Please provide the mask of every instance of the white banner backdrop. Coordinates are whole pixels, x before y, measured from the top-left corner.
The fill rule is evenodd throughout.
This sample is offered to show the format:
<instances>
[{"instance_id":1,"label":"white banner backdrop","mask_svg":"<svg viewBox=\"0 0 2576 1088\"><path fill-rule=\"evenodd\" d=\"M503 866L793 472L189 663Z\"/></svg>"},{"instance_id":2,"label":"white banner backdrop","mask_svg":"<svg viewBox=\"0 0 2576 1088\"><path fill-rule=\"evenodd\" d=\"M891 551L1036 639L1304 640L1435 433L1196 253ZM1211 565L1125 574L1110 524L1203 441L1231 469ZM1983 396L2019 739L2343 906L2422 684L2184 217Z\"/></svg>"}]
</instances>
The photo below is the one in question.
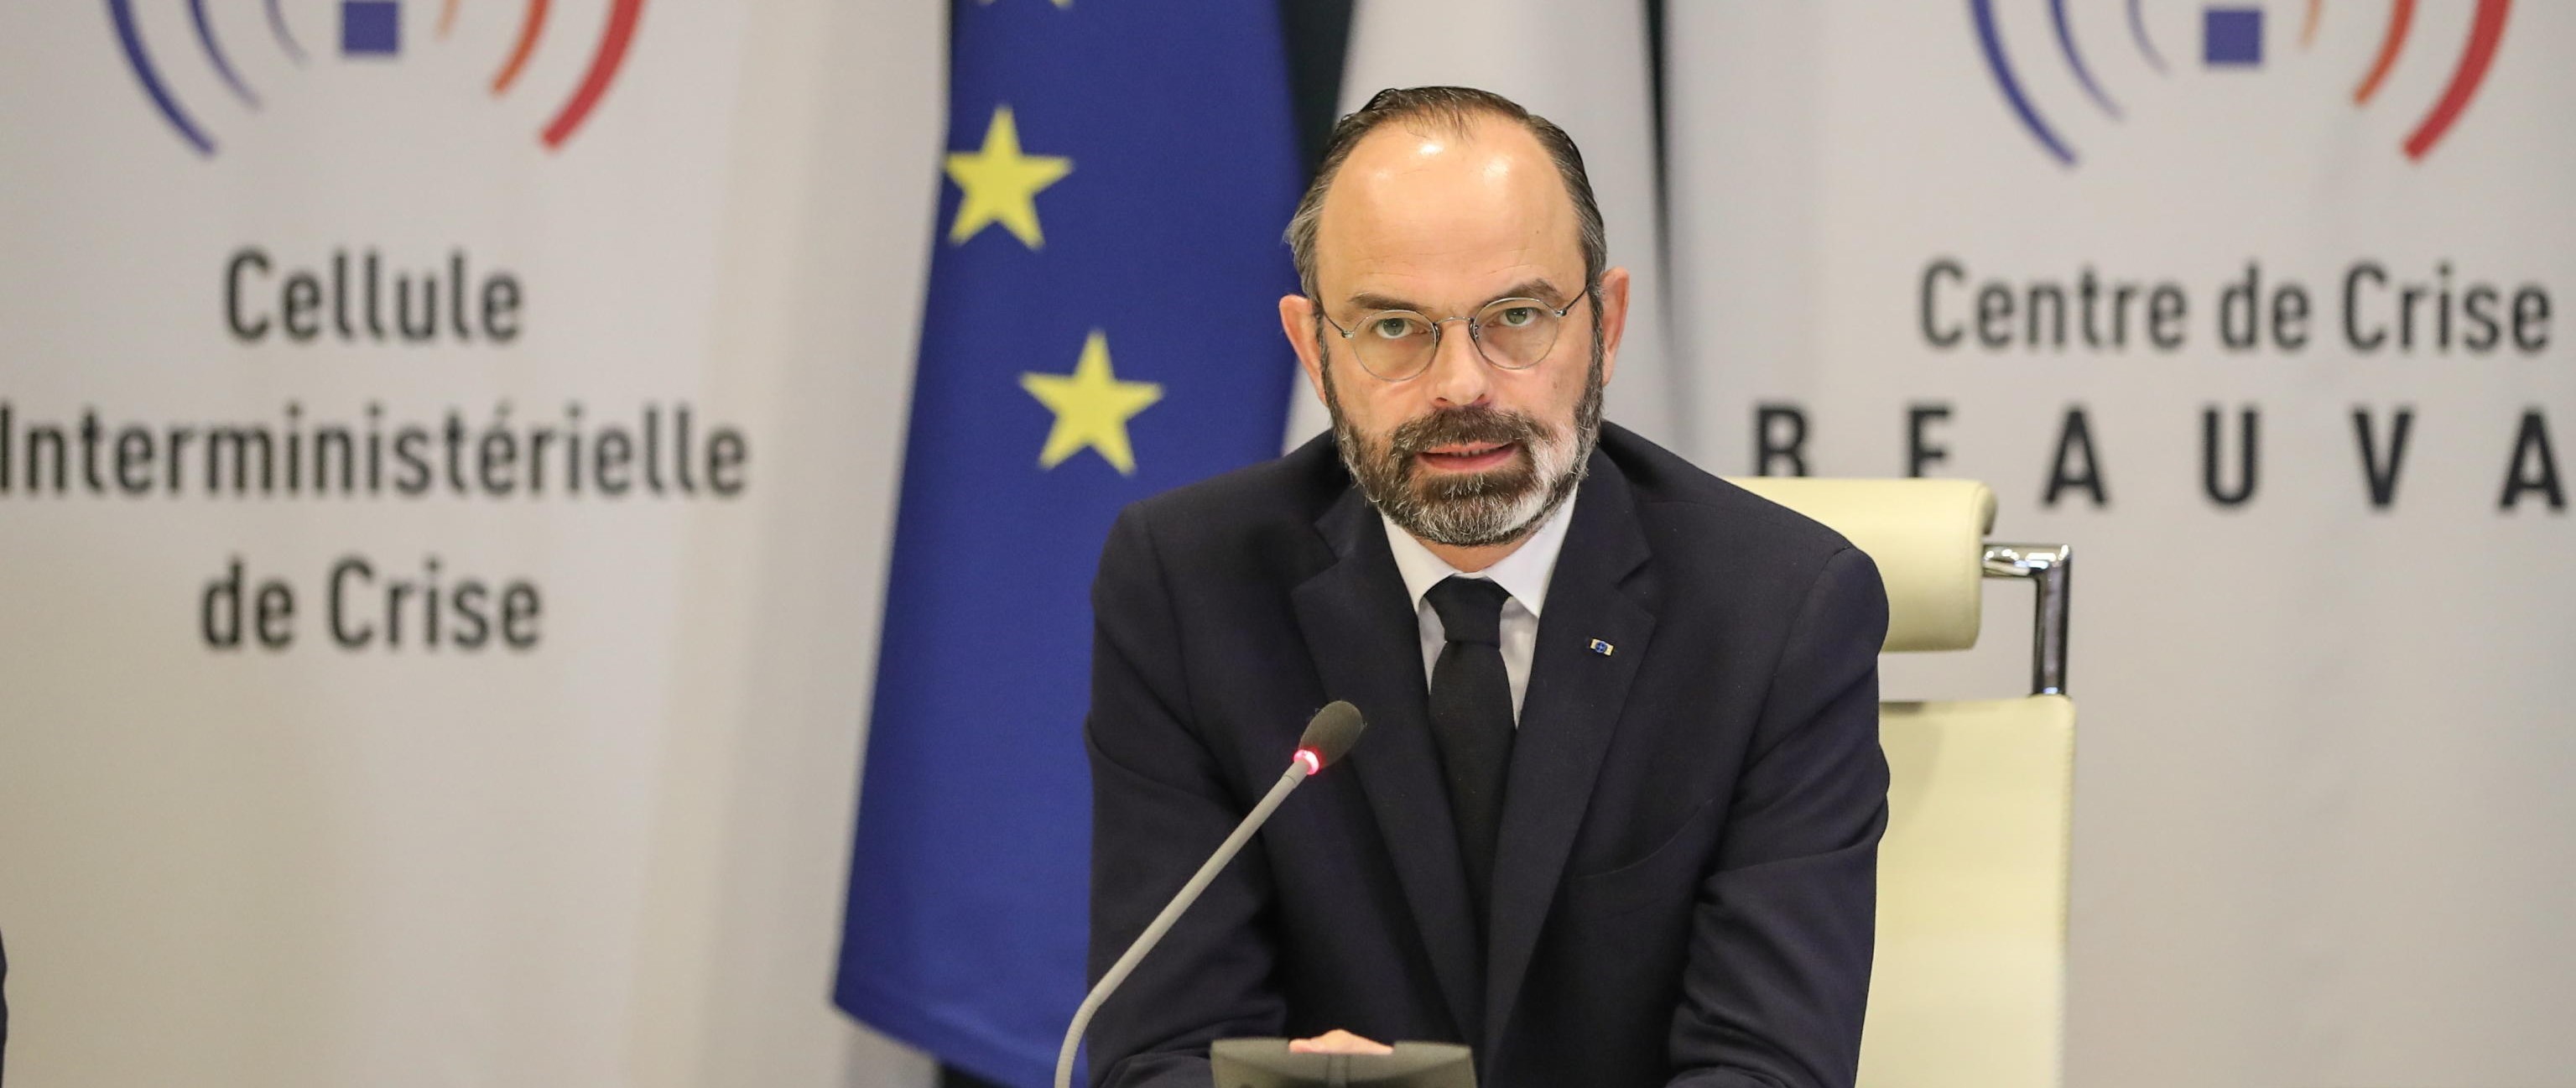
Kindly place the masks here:
<instances>
[{"instance_id":1,"label":"white banner backdrop","mask_svg":"<svg viewBox=\"0 0 2576 1088\"><path fill-rule=\"evenodd\" d=\"M330 2L201 5L112 1L0 6L0 616L0 930L8 940L11 1085L922 1084L928 1065L867 1037L828 1005L829 977L937 151L942 20L919 5Z\"/></svg>"},{"instance_id":2,"label":"white banner backdrop","mask_svg":"<svg viewBox=\"0 0 2576 1088\"><path fill-rule=\"evenodd\" d=\"M190 7L133 2L132 33L211 155L159 110L123 46L114 3L0 6L0 616L0 930L10 941L11 1084L921 1084L927 1067L850 1027L825 1001L939 142L940 12L897 3L649 4L596 108L553 149L542 141L605 43L614 0L565 0L515 67L525 8L316 1ZM2571 425L2565 306L2576 272L2573 10L2514 4L2475 95L2420 158L2404 150L2475 40L2477 0L2423 0L2395 51L2384 5L2070 3L2064 42L2047 3L1994 2L1993 41L2040 126L2012 107L1967 5L1672 4L1672 344L1647 356L1658 293L1643 292L1612 416L1661 434L1717 472L1753 472L1757 411L1771 407L1772 471L1978 476L1999 489L2002 536L2075 542L2082 558L2073 681L2082 716L2069 1072L2073 1083L2449 1088L2566 1083L2576 1064L2576 864L2564 652L2576 630L2568 530L2536 445ZM1628 15L1579 21L1522 64L1403 64L1364 3L1350 85L1467 78L1522 97L1585 141L1623 263L1652 241L1651 165L1631 141L1645 74L1606 40L1642 35ZM2019 590L2000 589L1976 653L1889 663L1898 693L1992 694L2024 683ZM440 276L439 327L406 344L394 276ZM232 483L239 439L212 429L268 427L272 484ZM2219 323L2253 264L2261 345L2232 348ZM504 642L500 609L518 582L536 602ZM367 253L378 259L377 341L364 304ZM2242 463L2244 409L2257 412L2251 488ZM433 557L443 643L426 649ZM689 408L689 495L672 460Z\"/></svg>"},{"instance_id":3,"label":"white banner backdrop","mask_svg":"<svg viewBox=\"0 0 2576 1088\"><path fill-rule=\"evenodd\" d=\"M2396 35L2388 4L1996 2L1926 4L1674 4L1671 43L1676 353L1694 361L1695 455L1718 472L1752 472L1766 406L1775 474L1980 477L2000 494L1999 537L2075 544L2073 677L2080 731L2070 994L2070 1084L2324 1087L2565 1085L2576 1072L2576 791L2568 648L2576 643L2576 549L2562 501L2576 412L2568 306L2576 303L2576 7L2425 0ZM1890 660L1892 692L1989 695L2025 686L2027 597L2006 588L1989 597L1987 645L1959 660ZM2469 91L2448 127L2435 124L2455 84Z\"/></svg>"}]
</instances>

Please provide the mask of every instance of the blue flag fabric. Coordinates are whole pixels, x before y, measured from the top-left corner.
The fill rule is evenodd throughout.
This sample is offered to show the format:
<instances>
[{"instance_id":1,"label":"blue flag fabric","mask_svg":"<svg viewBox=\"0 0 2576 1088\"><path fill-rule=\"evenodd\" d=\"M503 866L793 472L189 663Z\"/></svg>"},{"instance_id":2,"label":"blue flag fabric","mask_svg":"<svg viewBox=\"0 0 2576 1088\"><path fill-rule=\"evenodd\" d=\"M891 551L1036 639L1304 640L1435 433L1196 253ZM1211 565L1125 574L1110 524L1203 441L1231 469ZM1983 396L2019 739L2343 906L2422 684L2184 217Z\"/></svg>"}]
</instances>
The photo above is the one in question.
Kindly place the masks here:
<instances>
[{"instance_id":1,"label":"blue flag fabric","mask_svg":"<svg viewBox=\"0 0 2576 1088\"><path fill-rule=\"evenodd\" d=\"M952 6L948 152L919 354L835 998L853 1016L990 1080L1035 1087L1048 1083L1062 1031L1085 990L1090 787L1081 727L1088 700L1089 584L1110 525L1124 503L1277 454L1295 362L1277 329L1275 300L1296 286L1281 234L1301 184L1277 14L1273 4L1195 0L963 0Z\"/></svg>"}]
</instances>

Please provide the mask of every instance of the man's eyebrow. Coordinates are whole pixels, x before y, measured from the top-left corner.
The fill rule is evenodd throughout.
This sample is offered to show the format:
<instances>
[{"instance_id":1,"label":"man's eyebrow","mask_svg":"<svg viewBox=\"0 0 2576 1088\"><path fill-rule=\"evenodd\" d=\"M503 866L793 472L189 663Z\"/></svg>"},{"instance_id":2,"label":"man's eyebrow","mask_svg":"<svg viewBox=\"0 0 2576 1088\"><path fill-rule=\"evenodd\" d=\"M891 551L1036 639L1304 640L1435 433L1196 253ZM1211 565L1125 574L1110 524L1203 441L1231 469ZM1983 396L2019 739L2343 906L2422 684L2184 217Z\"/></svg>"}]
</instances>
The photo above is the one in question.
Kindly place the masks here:
<instances>
[{"instance_id":1,"label":"man's eyebrow","mask_svg":"<svg viewBox=\"0 0 2576 1088\"><path fill-rule=\"evenodd\" d=\"M1359 292L1348 297L1347 304L1361 311L1398 310L1428 313L1427 309L1420 304L1406 299L1370 292ZM1542 277L1519 282L1487 300L1483 305L1506 298L1533 298L1552 303L1558 299L1560 293L1550 280Z\"/></svg>"},{"instance_id":2,"label":"man's eyebrow","mask_svg":"<svg viewBox=\"0 0 2576 1088\"><path fill-rule=\"evenodd\" d=\"M1559 298L1559 292L1550 280L1540 277L1518 283L1488 302L1506 298L1533 298L1552 303Z\"/></svg>"},{"instance_id":3,"label":"man's eyebrow","mask_svg":"<svg viewBox=\"0 0 2576 1088\"><path fill-rule=\"evenodd\" d=\"M1368 292L1360 292L1349 297L1347 301L1352 306L1362 311L1393 310L1422 311L1422 306L1409 300Z\"/></svg>"}]
</instances>

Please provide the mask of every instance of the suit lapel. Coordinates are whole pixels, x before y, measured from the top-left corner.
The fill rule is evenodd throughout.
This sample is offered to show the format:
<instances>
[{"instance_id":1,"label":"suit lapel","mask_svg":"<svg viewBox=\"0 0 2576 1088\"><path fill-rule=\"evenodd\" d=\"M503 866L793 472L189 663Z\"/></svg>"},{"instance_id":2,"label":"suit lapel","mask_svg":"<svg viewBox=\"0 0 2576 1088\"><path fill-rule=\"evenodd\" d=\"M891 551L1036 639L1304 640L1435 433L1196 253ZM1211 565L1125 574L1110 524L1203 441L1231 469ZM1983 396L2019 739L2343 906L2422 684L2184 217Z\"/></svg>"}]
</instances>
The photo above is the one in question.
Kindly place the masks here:
<instances>
[{"instance_id":1,"label":"suit lapel","mask_svg":"<svg viewBox=\"0 0 2576 1088\"><path fill-rule=\"evenodd\" d=\"M1655 624L1655 617L1620 587L1650 554L1628 482L1607 457L1595 451L1545 601L1508 778L1496 866L1483 1022L1494 1037L1505 1030L1629 689ZM1606 654L1593 647L1596 639L1610 647Z\"/></svg>"},{"instance_id":2,"label":"suit lapel","mask_svg":"<svg viewBox=\"0 0 2576 1088\"><path fill-rule=\"evenodd\" d=\"M1422 672L1418 622L1374 509L1353 488L1316 523L1337 555L1337 562L1298 586L1291 595L1304 639L1325 685L1326 698L1352 701L1371 724L1364 742L1347 757L1366 795L1461 1039L1479 1039L1484 999L1474 920L1437 752L1427 723L1427 685Z\"/></svg>"}]
</instances>

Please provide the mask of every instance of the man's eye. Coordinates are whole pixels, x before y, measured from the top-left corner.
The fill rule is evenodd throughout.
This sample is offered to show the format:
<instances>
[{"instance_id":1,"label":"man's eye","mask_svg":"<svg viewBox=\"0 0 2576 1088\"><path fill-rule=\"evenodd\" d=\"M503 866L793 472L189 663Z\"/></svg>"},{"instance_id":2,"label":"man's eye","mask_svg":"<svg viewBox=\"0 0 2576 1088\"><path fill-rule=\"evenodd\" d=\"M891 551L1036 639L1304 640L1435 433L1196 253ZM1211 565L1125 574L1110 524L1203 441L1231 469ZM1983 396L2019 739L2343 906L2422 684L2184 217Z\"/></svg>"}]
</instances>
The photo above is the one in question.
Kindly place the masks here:
<instances>
[{"instance_id":1,"label":"man's eye","mask_svg":"<svg viewBox=\"0 0 2576 1088\"><path fill-rule=\"evenodd\" d=\"M1501 327L1512 328L1524 327L1536 321L1539 313L1537 307L1523 306L1505 308L1498 315L1494 324Z\"/></svg>"},{"instance_id":2,"label":"man's eye","mask_svg":"<svg viewBox=\"0 0 2576 1088\"><path fill-rule=\"evenodd\" d=\"M1398 317L1382 317L1373 322L1371 327L1374 334L1383 339L1401 339L1416 333L1416 323L1408 318Z\"/></svg>"}]
</instances>

